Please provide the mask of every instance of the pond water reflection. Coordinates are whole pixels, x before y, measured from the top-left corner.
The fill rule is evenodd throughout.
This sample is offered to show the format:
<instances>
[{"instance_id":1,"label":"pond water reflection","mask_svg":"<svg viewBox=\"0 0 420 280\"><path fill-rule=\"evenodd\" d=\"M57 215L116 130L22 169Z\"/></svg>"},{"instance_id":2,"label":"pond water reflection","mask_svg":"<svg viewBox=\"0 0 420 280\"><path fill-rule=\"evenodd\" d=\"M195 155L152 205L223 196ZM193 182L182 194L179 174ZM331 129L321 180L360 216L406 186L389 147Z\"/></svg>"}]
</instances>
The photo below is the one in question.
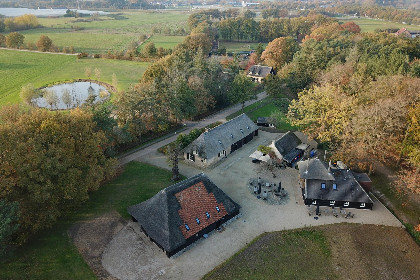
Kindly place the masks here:
<instances>
[{"instance_id":1,"label":"pond water reflection","mask_svg":"<svg viewBox=\"0 0 420 280\"><path fill-rule=\"evenodd\" d=\"M70 109L78 107L85 103L88 99L95 103L103 101L110 97L110 93L105 87L93 82L74 82L72 83L68 83L56 85L42 89L41 92L41 96L32 99L32 103L36 106L42 108L46 108L54 110L65 109Z\"/></svg>"}]
</instances>

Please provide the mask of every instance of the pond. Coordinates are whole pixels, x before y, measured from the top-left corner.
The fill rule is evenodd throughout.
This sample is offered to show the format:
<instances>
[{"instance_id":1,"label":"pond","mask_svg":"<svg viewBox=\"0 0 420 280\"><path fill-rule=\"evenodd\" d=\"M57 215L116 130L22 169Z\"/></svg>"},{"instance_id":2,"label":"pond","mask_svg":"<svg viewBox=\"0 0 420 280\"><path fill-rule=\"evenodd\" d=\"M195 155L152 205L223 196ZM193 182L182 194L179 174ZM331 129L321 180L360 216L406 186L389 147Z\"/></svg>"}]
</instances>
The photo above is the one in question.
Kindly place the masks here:
<instances>
[{"instance_id":1,"label":"pond","mask_svg":"<svg viewBox=\"0 0 420 280\"><path fill-rule=\"evenodd\" d=\"M74 82L72 83L65 83L41 89L41 96L32 99L32 103L36 106L42 108L46 108L54 110L66 109L70 109L78 107L85 103L87 99L94 100L95 103L101 102L109 98L110 94L108 90L103 86L93 82Z\"/></svg>"},{"instance_id":2,"label":"pond","mask_svg":"<svg viewBox=\"0 0 420 280\"><path fill-rule=\"evenodd\" d=\"M13 17L20 16L26 14L32 14L36 16L42 17L55 16L62 16L66 14L67 9L40 9L18 8L0 8L0 15L3 15L7 17ZM76 11L80 14L87 14L92 15L90 14L98 13L102 15L107 14L109 14L107 12L99 11L79 10L71 9L69 10Z\"/></svg>"}]
</instances>

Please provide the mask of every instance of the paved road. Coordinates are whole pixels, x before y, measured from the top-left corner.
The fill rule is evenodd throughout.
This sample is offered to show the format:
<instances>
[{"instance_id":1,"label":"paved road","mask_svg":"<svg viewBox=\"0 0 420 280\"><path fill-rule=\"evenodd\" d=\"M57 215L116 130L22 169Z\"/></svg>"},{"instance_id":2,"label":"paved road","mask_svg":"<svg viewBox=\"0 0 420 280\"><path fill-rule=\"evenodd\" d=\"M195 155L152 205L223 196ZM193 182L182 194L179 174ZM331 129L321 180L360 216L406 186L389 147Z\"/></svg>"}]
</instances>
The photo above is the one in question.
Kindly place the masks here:
<instances>
[{"instance_id":1,"label":"paved road","mask_svg":"<svg viewBox=\"0 0 420 280\"><path fill-rule=\"evenodd\" d=\"M192 129L197 128L202 128L208 125L218 121L226 122L226 117L231 114L236 112L242 108L242 104L238 104L218 112L202 120L195 122L185 122L188 128L182 133L189 133ZM128 155L121 157L119 161L120 165L124 165L136 159L144 157L154 151L160 147L170 143L177 139L177 135L176 134L171 137L165 139L161 141L157 142L142 149L134 152ZM245 106L252 104L266 97L266 93L265 91L257 95L257 100L252 100L245 103Z\"/></svg>"}]
</instances>

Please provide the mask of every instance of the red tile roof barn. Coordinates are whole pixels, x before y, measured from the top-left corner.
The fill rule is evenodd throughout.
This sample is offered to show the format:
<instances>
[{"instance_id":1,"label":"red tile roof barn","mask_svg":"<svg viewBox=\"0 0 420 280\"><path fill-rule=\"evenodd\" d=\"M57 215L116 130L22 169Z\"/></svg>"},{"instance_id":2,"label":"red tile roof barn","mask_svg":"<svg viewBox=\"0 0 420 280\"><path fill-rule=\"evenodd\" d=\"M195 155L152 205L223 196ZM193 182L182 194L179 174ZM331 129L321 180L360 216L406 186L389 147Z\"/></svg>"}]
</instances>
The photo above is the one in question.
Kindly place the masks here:
<instances>
[{"instance_id":1,"label":"red tile roof barn","mask_svg":"<svg viewBox=\"0 0 420 280\"><path fill-rule=\"evenodd\" d=\"M186 240L187 239L228 214L222 203L217 203L213 193L208 193L202 181L196 184L176 194L175 195L181 206L181 210L178 210L179 215L184 222L190 229L186 229L185 225L179 226ZM220 207L218 213L216 206ZM196 221L197 217L199 220L199 225ZM210 218L207 217L206 212L209 214Z\"/></svg>"}]
</instances>

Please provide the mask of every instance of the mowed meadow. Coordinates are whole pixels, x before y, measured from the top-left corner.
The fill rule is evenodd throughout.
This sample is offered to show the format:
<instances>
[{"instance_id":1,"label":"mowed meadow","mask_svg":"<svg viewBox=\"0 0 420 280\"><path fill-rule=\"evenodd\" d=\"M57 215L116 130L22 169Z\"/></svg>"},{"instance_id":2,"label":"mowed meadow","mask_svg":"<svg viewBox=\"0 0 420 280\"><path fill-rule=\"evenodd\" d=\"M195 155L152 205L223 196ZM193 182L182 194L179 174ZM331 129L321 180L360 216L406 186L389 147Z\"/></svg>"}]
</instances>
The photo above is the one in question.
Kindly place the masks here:
<instances>
[{"instance_id":1,"label":"mowed meadow","mask_svg":"<svg viewBox=\"0 0 420 280\"><path fill-rule=\"evenodd\" d=\"M78 59L73 55L37 53L23 51L5 50L0 50L0 105L19 103L20 101L19 93L22 87L30 83L36 87L40 87L59 82L86 78L85 69L90 68L93 74L95 68L99 69L101 73L99 80L108 83L112 83L112 76L115 72L118 82L118 89L123 90L127 89L133 84L137 83L146 69L149 63L120 60L102 59Z\"/></svg>"},{"instance_id":2,"label":"mowed meadow","mask_svg":"<svg viewBox=\"0 0 420 280\"><path fill-rule=\"evenodd\" d=\"M65 17L53 18L39 18L39 23L44 27L20 32L25 36L25 43L31 42L35 43L41 35L45 35L52 39L54 45L60 48L73 46L76 52L100 53L104 53L108 51L124 51L128 46L134 42L140 42L140 35L145 35L150 36L154 27L162 30L169 27L172 31L178 28L187 28L187 20L190 13L183 11L140 11L136 12L127 12L102 16L82 18ZM184 40L184 36L172 36L156 33L150 39L157 47L172 48Z\"/></svg>"}]
</instances>

